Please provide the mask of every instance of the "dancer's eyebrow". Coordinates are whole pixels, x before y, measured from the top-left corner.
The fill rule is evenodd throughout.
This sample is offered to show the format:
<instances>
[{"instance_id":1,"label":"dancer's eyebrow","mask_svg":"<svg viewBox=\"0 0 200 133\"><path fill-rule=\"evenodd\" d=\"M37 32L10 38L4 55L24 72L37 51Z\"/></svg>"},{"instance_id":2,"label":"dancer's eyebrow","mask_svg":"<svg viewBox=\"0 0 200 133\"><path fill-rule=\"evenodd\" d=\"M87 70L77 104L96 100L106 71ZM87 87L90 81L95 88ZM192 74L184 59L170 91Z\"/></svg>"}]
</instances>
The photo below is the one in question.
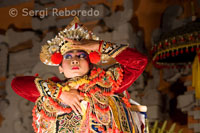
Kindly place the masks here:
<instances>
[{"instance_id":1,"label":"dancer's eyebrow","mask_svg":"<svg viewBox=\"0 0 200 133\"><path fill-rule=\"evenodd\" d=\"M73 55L73 53L65 53L67 54L63 54L66 55Z\"/></svg>"},{"instance_id":2,"label":"dancer's eyebrow","mask_svg":"<svg viewBox=\"0 0 200 133\"><path fill-rule=\"evenodd\" d=\"M84 53L85 55L85 52L77 52L77 54L83 54Z\"/></svg>"},{"instance_id":3,"label":"dancer's eyebrow","mask_svg":"<svg viewBox=\"0 0 200 133\"><path fill-rule=\"evenodd\" d=\"M83 53L87 54L85 51L81 50L72 50L74 51L69 51L65 54L71 53L71 54L75 53L80 54L78 53Z\"/></svg>"}]
</instances>

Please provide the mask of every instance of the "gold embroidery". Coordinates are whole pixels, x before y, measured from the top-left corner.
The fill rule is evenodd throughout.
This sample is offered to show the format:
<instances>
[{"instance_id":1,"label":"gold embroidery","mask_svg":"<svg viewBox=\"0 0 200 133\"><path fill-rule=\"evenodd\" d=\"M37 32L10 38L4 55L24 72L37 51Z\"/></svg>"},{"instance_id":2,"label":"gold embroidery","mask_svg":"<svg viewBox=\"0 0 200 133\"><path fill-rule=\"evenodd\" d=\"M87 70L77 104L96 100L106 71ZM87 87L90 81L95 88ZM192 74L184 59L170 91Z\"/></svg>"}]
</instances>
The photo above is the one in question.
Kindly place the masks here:
<instances>
[{"instance_id":1,"label":"gold embroidery","mask_svg":"<svg viewBox=\"0 0 200 133\"><path fill-rule=\"evenodd\" d=\"M114 119L116 125L119 130L121 131L121 128L119 119L118 114L118 110L115 104L115 103L111 97L109 97L109 105L111 108Z\"/></svg>"}]
</instances>

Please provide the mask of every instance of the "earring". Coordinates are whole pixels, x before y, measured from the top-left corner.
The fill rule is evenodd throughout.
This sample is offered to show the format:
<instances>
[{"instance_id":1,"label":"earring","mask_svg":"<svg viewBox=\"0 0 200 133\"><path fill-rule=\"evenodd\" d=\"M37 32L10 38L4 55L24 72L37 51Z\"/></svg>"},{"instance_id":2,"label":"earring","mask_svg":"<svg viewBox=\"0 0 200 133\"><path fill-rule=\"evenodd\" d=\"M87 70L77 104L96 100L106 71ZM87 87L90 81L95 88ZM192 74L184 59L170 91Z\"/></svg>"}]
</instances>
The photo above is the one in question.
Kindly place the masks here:
<instances>
[{"instance_id":1,"label":"earring","mask_svg":"<svg viewBox=\"0 0 200 133\"><path fill-rule=\"evenodd\" d=\"M63 74L63 72L60 72L60 74Z\"/></svg>"}]
</instances>

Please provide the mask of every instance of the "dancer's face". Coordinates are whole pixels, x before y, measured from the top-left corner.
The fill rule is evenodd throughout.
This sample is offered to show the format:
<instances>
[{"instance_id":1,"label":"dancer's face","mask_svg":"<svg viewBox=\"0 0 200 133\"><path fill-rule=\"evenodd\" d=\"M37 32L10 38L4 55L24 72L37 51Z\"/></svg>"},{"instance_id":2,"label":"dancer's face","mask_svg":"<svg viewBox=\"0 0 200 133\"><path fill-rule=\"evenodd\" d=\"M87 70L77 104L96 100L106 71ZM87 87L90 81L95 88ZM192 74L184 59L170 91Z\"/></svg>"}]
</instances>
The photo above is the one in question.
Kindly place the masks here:
<instances>
[{"instance_id":1,"label":"dancer's face","mask_svg":"<svg viewBox=\"0 0 200 133\"><path fill-rule=\"evenodd\" d=\"M59 71L62 73L64 73L64 76L67 78L72 78L80 76L82 76L88 73L89 69L89 61L88 54L86 52L78 50L73 50L68 52L63 55L63 60L61 66L59 66Z\"/></svg>"}]
</instances>

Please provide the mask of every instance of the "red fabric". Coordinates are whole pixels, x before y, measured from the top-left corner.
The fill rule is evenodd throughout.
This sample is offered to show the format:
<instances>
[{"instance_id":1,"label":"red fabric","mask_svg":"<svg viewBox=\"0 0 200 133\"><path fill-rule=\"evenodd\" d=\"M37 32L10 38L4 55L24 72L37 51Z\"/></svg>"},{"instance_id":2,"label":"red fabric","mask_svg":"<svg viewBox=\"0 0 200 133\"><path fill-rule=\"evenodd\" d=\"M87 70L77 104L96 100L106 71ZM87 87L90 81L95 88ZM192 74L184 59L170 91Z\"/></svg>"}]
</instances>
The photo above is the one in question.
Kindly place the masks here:
<instances>
[{"instance_id":1,"label":"red fabric","mask_svg":"<svg viewBox=\"0 0 200 133\"><path fill-rule=\"evenodd\" d=\"M36 87L34 82L35 78L34 76L23 76L21 77L16 77L12 80L11 85L12 89L19 95L32 102L35 102L36 100L40 95L40 94Z\"/></svg>"},{"instance_id":2,"label":"red fabric","mask_svg":"<svg viewBox=\"0 0 200 133\"><path fill-rule=\"evenodd\" d=\"M121 86L115 93L120 93L127 89L127 88L131 86L131 85L139 76L144 70L146 66L148 61L146 56L145 56L138 52L134 49L130 48L127 48L118 55L115 59L121 64L124 71L123 73L124 75L123 80Z\"/></svg>"},{"instance_id":3,"label":"red fabric","mask_svg":"<svg viewBox=\"0 0 200 133\"><path fill-rule=\"evenodd\" d=\"M12 89L19 95L28 100L32 102L35 102L40 95L39 91L38 91L34 82L35 78L34 76L22 76L20 77L16 77L12 80L11 85ZM60 80L56 77L52 77L51 80L55 82L59 82Z\"/></svg>"},{"instance_id":4,"label":"red fabric","mask_svg":"<svg viewBox=\"0 0 200 133\"><path fill-rule=\"evenodd\" d=\"M127 89L139 76L144 70L146 65L147 65L147 60L146 56L143 55L135 50L136 49L127 48L119 54L116 58L117 61L122 65L124 72L124 76L123 81L119 90L118 90L114 93L120 93ZM22 77L15 77L12 81L11 85L14 91L19 95L25 98L30 101L35 102L36 100L40 95L35 85L34 81L35 77L33 76L24 76ZM54 77L50 79L58 83L60 80L58 78Z\"/></svg>"}]
</instances>

